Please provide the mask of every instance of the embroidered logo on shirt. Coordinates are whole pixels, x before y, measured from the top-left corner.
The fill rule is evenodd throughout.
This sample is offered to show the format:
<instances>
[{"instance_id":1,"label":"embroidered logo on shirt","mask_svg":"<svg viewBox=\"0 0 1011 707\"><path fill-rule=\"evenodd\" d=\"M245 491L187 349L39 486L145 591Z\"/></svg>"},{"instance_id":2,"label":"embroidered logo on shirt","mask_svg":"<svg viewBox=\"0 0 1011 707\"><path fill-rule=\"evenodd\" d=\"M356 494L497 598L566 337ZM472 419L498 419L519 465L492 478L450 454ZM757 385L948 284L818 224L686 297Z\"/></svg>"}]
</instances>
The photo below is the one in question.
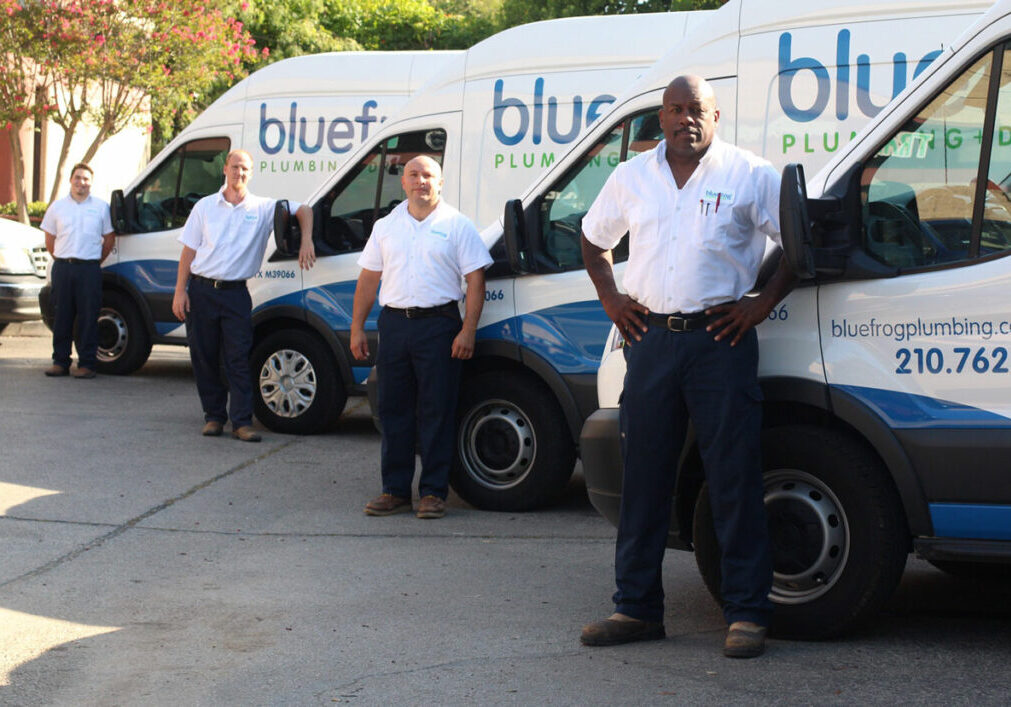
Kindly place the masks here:
<instances>
[{"instance_id":1,"label":"embroidered logo on shirt","mask_svg":"<svg viewBox=\"0 0 1011 707\"><path fill-rule=\"evenodd\" d=\"M250 212L245 214L244 219L246 222L253 223L257 221L258 217L256 213Z\"/></svg>"},{"instance_id":2,"label":"embroidered logo on shirt","mask_svg":"<svg viewBox=\"0 0 1011 707\"><path fill-rule=\"evenodd\" d=\"M447 240L449 235L447 232L440 231L433 229L429 232L433 235L437 236L443 240Z\"/></svg>"}]
</instances>

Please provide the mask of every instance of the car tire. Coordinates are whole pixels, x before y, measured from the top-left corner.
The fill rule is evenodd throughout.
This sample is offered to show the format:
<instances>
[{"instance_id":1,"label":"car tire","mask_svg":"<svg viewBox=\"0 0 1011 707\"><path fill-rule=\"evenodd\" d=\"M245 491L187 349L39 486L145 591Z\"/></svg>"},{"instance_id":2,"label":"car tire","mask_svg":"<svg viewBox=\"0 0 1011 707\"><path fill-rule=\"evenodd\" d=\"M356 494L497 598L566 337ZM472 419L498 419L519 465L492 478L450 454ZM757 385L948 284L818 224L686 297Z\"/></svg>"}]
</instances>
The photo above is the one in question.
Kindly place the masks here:
<instances>
[{"instance_id":1,"label":"car tire","mask_svg":"<svg viewBox=\"0 0 1011 707\"><path fill-rule=\"evenodd\" d=\"M267 428L277 432L293 434L312 434L331 428L345 407L347 395L331 353L323 341L314 333L297 329L287 329L271 333L255 346L251 358L251 370L253 378L255 415Z\"/></svg>"},{"instance_id":2,"label":"car tire","mask_svg":"<svg viewBox=\"0 0 1011 707\"><path fill-rule=\"evenodd\" d=\"M842 431L808 426L792 426L764 430L762 439L765 503L769 522L774 578L770 597L775 605L771 631L779 637L819 639L840 635L876 614L891 596L902 575L909 549L908 529L898 494L880 461L866 445ZM692 523L697 565L711 594L720 602L720 554L706 485L699 494Z\"/></svg>"},{"instance_id":3,"label":"car tire","mask_svg":"<svg viewBox=\"0 0 1011 707\"><path fill-rule=\"evenodd\" d=\"M152 344L150 336L138 306L127 296L117 291L105 290L98 320L98 340L97 371L104 374L125 375L132 373L144 365L150 355Z\"/></svg>"},{"instance_id":4,"label":"car tire","mask_svg":"<svg viewBox=\"0 0 1011 707\"><path fill-rule=\"evenodd\" d=\"M498 511L521 511L543 506L555 500L567 484L575 464L575 449L563 413L554 399L543 386L524 375L511 375L508 379L500 372L485 372L463 380L459 399L456 453L451 474L451 485L458 495L477 508Z\"/></svg>"}]
</instances>

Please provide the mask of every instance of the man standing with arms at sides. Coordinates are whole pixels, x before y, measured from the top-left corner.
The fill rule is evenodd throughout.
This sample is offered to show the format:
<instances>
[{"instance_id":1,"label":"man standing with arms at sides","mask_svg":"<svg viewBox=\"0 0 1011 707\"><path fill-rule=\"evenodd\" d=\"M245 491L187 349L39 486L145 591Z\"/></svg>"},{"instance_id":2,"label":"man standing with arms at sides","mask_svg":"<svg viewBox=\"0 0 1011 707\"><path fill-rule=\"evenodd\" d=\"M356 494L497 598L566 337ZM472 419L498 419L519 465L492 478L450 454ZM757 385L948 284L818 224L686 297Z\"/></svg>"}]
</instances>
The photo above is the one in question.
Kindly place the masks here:
<instances>
[{"instance_id":1,"label":"man standing with arms at sides","mask_svg":"<svg viewBox=\"0 0 1011 707\"><path fill-rule=\"evenodd\" d=\"M249 442L259 442L261 438L252 426L253 404L253 382L248 365L253 337L250 296L245 283L259 271L273 224L275 200L256 196L247 190L252 170L252 158L245 150L232 150L225 159L225 184L220 191L203 198L195 204L178 239L183 244L172 307L175 317L186 322L189 348L198 390L205 416L203 436L221 436L226 419L232 420L232 437ZM313 218L311 210L302 204L296 212L302 235L298 262L303 269L311 268L316 259L312 239ZM227 386L221 381L220 364L223 360Z\"/></svg>"},{"instance_id":2,"label":"man standing with arms at sides","mask_svg":"<svg viewBox=\"0 0 1011 707\"><path fill-rule=\"evenodd\" d=\"M615 562L615 614L583 627L581 643L594 646L664 638L662 566L678 460L690 420L694 424L721 550L723 612L729 628L724 647L726 656L743 658L761 655L772 610L769 594L772 576L760 458L761 394L757 378L758 350L755 328L791 289L793 278L784 261L758 297L745 297L755 284L768 237L779 240L778 210L780 177L767 162L715 137L719 116L713 89L699 76L678 76L666 87L659 116L664 139L655 149L618 166L582 222L584 261L606 312L624 336L627 370L619 415L624 473ZM628 295L617 292L609 251L629 232L629 258L623 282Z\"/></svg>"},{"instance_id":3,"label":"man standing with arms at sides","mask_svg":"<svg viewBox=\"0 0 1011 707\"><path fill-rule=\"evenodd\" d=\"M362 268L354 296L350 349L355 359L366 360L370 354L363 327L382 279L379 301L383 308L378 320L379 344L376 364L378 376L378 412L383 431L381 454L382 494L365 505L366 515L383 516L412 510L412 483L415 467L416 429L422 462L417 517L430 519L444 516L454 449L456 407L462 360L473 357L476 330L484 302L484 269L493 262L472 222L440 199L443 181L440 164L424 155L407 162L401 181L407 198L376 224L358 262ZM464 319L460 319L461 278L466 280L467 293Z\"/></svg>"},{"instance_id":4,"label":"man standing with arms at sides","mask_svg":"<svg viewBox=\"0 0 1011 707\"><path fill-rule=\"evenodd\" d=\"M72 169L70 180L71 190L68 196L53 202L46 211L41 224L47 249L52 257L52 294L55 310L53 329L53 365L44 372L46 376L59 377L69 375L75 318L77 323L76 345L79 363L74 378L89 379L96 376L98 340L98 318L102 296L101 263L114 247L114 236L108 203L90 194L93 171L86 163L77 163Z\"/></svg>"}]
</instances>

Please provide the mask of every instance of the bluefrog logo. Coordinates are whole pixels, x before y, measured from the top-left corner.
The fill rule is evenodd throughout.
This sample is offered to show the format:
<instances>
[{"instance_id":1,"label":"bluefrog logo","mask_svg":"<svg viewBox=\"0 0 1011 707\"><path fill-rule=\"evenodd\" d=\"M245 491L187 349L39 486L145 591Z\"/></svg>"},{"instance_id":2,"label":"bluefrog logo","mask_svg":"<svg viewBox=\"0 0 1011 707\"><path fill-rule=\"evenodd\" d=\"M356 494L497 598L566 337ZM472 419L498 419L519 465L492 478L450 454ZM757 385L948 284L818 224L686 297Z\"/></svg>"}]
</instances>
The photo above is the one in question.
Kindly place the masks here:
<instances>
[{"instance_id":1,"label":"bluefrog logo","mask_svg":"<svg viewBox=\"0 0 1011 707\"><path fill-rule=\"evenodd\" d=\"M517 145L530 135L533 145L541 145L545 130L550 141L557 144L568 144L580 135L584 126L588 126L600 116L603 108L616 100L612 94L601 94L586 103L585 114L583 96L576 95L572 97L571 116L562 117L559 99L552 95L545 100L545 78L539 77L534 80L533 102L528 104L516 96L505 97L505 80L499 79L494 83L493 110L493 131L496 138L501 144L508 146ZM505 127L508 115L509 128Z\"/></svg>"},{"instance_id":2,"label":"bluefrog logo","mask_svg":"<svg viewBox=\"0 0 1011 707\"><path fill-rule=\"evenodd\" d=\"M289 154L295 154L296 150L307 155L314 155L325 146L332 154L344 154L351 150L356 140L356 132L360 132L359 141L367 140L370 124L385 120L385 116L380 118L371 112L379 106L375 100L367 100L363 104L359 115L351 117L340 116L329 119L323 116L312 118L300 117L298 101L291 101L287 123L276 117L268 117L266 102L260 104L259 145L264 154L274 155L284 150Z\"/></svg>"},{"instance_id":3,"label":"bluefrog logo","mask_svg":"<svg viewBox=\"0 0 1011 707\"><path fill-rule=\"evenodd\" d=\"M784 31L779 40L778 98L785 115L793 121L801 123L814 121L822 115L828 106L832 91L832 76L824 64L812 57L792 57L792 34ZM837 33L835 64L835 117L839 120L846 120L850 114L850 85L852 81L851 34L848 29L842 29ZM859 54L856 58L856 98L857 108L865 117L872 118L885 106L875 104L871 98L871 60L868 54ZM917 61L911 77L908 77L908 63L906 53L898 52L892 56L892 99L905 88L907 81L919 75L942 51L938 49L927 53ZM811 72L816 80L817 87L812 100L807 105L799 106L793 91L794 81L802 71Z\"/></svg>"}]
</instances>

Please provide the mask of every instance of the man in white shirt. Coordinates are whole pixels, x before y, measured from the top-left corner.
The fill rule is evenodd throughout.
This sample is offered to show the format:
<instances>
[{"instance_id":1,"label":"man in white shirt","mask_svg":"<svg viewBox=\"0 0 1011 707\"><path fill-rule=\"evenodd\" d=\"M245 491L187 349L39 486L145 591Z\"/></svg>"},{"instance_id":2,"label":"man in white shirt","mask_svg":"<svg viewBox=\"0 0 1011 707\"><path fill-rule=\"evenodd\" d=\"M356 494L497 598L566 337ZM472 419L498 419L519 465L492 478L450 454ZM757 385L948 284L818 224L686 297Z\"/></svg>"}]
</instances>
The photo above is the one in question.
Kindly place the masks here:
<instances>
[{"instance_id":1,"label":"man in white shirt","mask_svg":"<svg viewBox=\"0 0 1011 707\"><path fill-rule=\"evenodd\" d=\"M412 486L416 445L422 461L417 518L444 517L454 445L456 406L462 360L471 358L484 298L484 271L493 261L471 221L440 199L443 180L439 163L423 155L406 163L401 182L407 198L376 224L358 262L362 268L354 296L350 348L355 359L366 360L370 352L363 328L380 284L379 344L376 365L378 377L378 412L383 431L381 458L382 494L366 504L365 513L379 517L412 510ZM461 278L467 285L465 314L461 323L459 302L463 294Z\"/></svg>"},{"instance_id":2,"label":"man in white shirt","mask_svg":"<svg viewBox=\"0 0 1011 707\"><path fill-rule=\"evenodd\" d=\"M252 426L253 392L249 361L253 335L251 312L252 304L245 282L259 271L273 224L276 200L255 196L247 190L252 170L252 158L245 150L234 150L227 155L224 170L225 184L220 191L203 198L195 204L178 239L183 244L172 307L175 317L186 322L189 350L205 418L203 436L221 436L225 420L231 419L233 438L257 443L262 438ZM315 261L312 233L313 222L311 210L302 204L295 213L303 235L299 255L299 264L304 269L310 269ZM228 385L222 383L219 365L222 360Z\"/></svg>"},{"instance_id":3,"label":"man in white shirt","mask_svg":"<svg viewBox=\"0 0 1011 707\"><path fill-rule=\"evenodd\" d=\"M86 163L77 163L72 169L70 180L71 194L52 203L46 211L41 224L48 250L53 259L51 276L53 301L55 308L53 328L53 365L44 372L49 377L68 376L71 363L71 343L74 338L75 318L77 323L76 345L79 364L74 377L82 380L96 377L98 338L98 319L102 296L101 263L113 249L114 236L108 203L90 194L93 171Z\"/></svg>"},{"instance_id":4,"label":"man in white shirt","mask_svg":"<svg viewBox=\"0 0 1011 707\"><path fill-rule=\"evenodd\" d=\"M664 638L661 567L670 520L672 490L689 419L694 423L722 553L722 600L728 631L723 652L730 657L753 657L761 654L773 606L768 598L772 577L760 459L761 393L757 378L758 349L755 328L790 290L793 279L784 261L758 297L743 297L754 287L768 237L778 242L779 174L765 161L716 138L719 113L711 86L696 75L674 78L665 91L659 117L664 139L655 149L618 166L582 222L584 261L606 312L624 336L627 367L620 417L624 478L615 560L615 614L584 627L580 641L591 646ZM609 251L629 232L629 258L623 281L627 294L617 292Z\"/></svg>"}]
</instances>

